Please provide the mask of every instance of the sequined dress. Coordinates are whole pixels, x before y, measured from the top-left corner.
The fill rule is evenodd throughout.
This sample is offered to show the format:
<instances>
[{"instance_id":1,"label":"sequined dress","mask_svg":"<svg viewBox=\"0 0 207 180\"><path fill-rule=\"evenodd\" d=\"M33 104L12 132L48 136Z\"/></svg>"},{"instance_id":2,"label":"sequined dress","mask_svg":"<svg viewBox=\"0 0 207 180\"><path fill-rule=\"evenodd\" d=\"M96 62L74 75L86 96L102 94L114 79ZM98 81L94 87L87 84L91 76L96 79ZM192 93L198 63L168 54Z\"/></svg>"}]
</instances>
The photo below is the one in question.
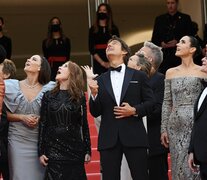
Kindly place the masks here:
<instances>
[{"instance_id":1,"label":"sequined dress","mask_svg":"<svg viewBox=\"0 0 207 180\"><path fill-rule=\"evenodd\" d=\"M161 132L167 132L169 139L169 146L171 158L172 170L172 180L196 180L200 179L199 175L192 173L189 167L187 162L188 156L188 150L192 128L193 126L194 106L195 102L198 96L202 90L202 85L200 81L200 78L196 77L178 77L180 78L168 79L165 80L165 91L163 104L162 109L162 119Z\"/></svg>"},{"instance_id":2,"label":"sequined dress","mask_svg":"<svg viewBox=\"0 0 207 180\"><path fill-rule=\"evenodd\" d=\"M44 154L49 158L44 180L85 180L86 176L84 166L84 159L86 154L91 154L91 147L90 138L87 119L86 104L84 95L81 103L76 103L71 100L70 96L66 90L61 90L55 93L47 92L44 96L42 101L41 116L40 122L39 145L39 156Z\"/></svg>"}]
</instances>

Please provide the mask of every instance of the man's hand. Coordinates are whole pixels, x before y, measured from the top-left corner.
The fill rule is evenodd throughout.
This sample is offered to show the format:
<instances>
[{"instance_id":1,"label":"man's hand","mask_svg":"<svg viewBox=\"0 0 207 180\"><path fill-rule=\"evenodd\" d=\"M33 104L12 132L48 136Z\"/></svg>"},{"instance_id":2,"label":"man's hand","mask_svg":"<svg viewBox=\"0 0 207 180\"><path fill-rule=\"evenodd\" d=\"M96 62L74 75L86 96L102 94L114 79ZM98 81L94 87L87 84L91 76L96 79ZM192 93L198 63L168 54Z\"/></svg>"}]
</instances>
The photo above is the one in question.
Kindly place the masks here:
<instances>
[{"instance_id":1,"label":"man's hand","mask_svg":"<svg viewBox=\"0 0 207 180\"><path fill-rule=\"evenodd\" d=\"M115 118L119 119L122 118L131 116L136 115L136 109L128 104L129 103L124 102L120 105L122 106L115 106L114 109Z\"/></svg>"},{"instance_id":2,"label":"man's hand","mask_svg":"<svg viewBox=\"0 0 207 180\"><path fill-rule=\"evenodd\" d=\"M107 69L111 66L110 65L109 62L106 62L104 61L100 64Z\"/></svg>"},{"instance_id":3,"label":"man's hand","mask_svg":"<svg viewBox=\"0 0 207 180\"><path fill-rule=\"evenodd\" d=\"M164 48L169 48L176 47L177 41L178 40L173 39L175 40L168 41L166 44L164 41L161 43L161 47Z\"/></svg>"},{"instance_id":4,"label":"man's hand","mask_svg":"<svg viewBox=\"0 0 207 180\"><path fill-rule=\"evenodd\" d=\"M176 47L177 41L178 40L173 39L175 40L172 40L168 42L167 43L167 48L171 48Z\"/></svg>"}]
</instances>

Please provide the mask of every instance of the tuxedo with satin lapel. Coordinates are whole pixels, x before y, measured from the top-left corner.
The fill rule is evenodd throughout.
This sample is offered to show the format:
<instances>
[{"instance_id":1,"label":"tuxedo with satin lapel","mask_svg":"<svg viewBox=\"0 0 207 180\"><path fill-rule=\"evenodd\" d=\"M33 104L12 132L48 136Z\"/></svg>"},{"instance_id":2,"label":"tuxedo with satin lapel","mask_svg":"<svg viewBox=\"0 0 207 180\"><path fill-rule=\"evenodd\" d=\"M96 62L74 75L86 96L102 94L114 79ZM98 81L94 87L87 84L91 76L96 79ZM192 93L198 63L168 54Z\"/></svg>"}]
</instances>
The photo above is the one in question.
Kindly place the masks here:
<instances>
[{"instance_id":1,"label":"tuxedo with satin lapel","mask_svg":"<svg viewBox=\"0 0 207 180\"><path fill-rule=\"evenodd\" d=\"M198 103L200 96L198 98L196 104L195 102L194 112L195 116L194 120L194 124L192 132L190 145L189 150L189 152L193 152L196 160L203 163L207 163L207 94L200 107L199 111L197 111Z\"/></svg>"},{"instance_id":2,"label":"tuxedo with satin lapel","mask_svg":"<svg viewBox=\"0 0 207 180\"><path fill-rule=\"evenodd\" d=\"M126 67L123 82L123 86L120 85L121 90L120 101L120 105L124 102L128 103L131 106L135 107L137 112L138 116L132 116L120 119L116 119L114 113L114 106L117 106L116 99L113 90L111 80L110 71L103 74L97 79L99 88L98 90L98 94L94 100L90 99L90 111L93 116L96 117L101 115L101 121L98 140L98 149L100 152L101 161L103 172L103 180L120 180L120 170L122 157L124 153L130 168L131 175L134 180L142 179L143 180L148 180L147 157L148 140L147 135L142 119L142 117L147 115L152 110L154 103L153 94L151 89L148 83L149 80L144 72L139 71L132 69Z\"/></svg>"},{"instance_id":3,"label":"tuxedo with satin lapel","mask_svg":"<svg viewBox=\"0 0 207 180\"><path fill-rule=\"evenodd\" d=\"M119 139L123 146L132 147L148 147L148 140L147 136L146 131L143 124L142 117L146 115L152 111L153 103L154 103L152 91L148 83L149 79L147 77L145 73L126 67L122 89L120 104L123 102L127 102L131 106L135 107L138 115L138 117L134 116L127 117L122 119L116 119L113 110L115 105L117 106L112 87L110 76L110 70L103 74L97 79L99 88L97 97L94 102L90 97L90 111L93 116L96 117L101 115L102 118L99 132L98 143L98 149L101 150L109 149L114 147Z\"/></svg>"}]
</instances>

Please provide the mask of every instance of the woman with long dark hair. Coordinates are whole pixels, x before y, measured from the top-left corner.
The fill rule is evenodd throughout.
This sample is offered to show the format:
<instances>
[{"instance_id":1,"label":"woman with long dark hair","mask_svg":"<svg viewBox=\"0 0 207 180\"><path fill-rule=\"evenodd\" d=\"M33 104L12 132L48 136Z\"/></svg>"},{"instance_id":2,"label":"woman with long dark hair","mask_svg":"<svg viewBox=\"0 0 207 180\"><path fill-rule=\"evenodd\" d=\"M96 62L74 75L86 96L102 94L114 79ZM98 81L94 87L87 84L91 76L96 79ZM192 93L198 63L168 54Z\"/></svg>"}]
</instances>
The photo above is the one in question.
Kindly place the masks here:
<instances>
[{"instance_id":1,"label":"woman with long dark hair","mask_svg":"<svg viewBox=\"0 0 207 180\"><path fill-rule=\"evenodd\" d=\"M171 162L172 166L171 171L173 180L179 180L183 179L194 180L200 179L198 174L191 172L188 166L188 149L190 141L191 133L193 125L194 113L194 105L196 101L198 96L201 92L203 87L201 80L207 77L205 73L201 71L201 66L195 64L194 59L197 55L201 53L201 48L198 41L195 37L191 36L183 36L177 44L176 52L176 56L181 58L181 65L168 69L166 73L165 82L164 98L162 106L161 138L162 144L167 148L169 147L171 158Z\"/></svg>"},{"instance_id":2,"label":"woman with long dark hair","mask_svg":"<svg viewBox=\"0 0 207 180\"><path fill-rule=\"evenodd\" d=\"M48 27L47 38L43 40L42 45L42 50L44 55L47 59L50 64L51 68L51 80L55 80L56 73L58 69L58 67L70 59L70 55L71 47L70 39L64 35L62 25L60 18L56 17L54 17L49 20Z\"/></svg>"},{"instance_id":3,"label":"woman with long dark hair","mask_svg":"<svg viewBox=\"0 0 207 180\"><path fill-rule=\"evenodd\" d=\"M106 72L109 67L109 63L107 57L106 58L105 48L106 50L108 40L111 39L112 35L115 35L119 37L119 31L116 25L114 24L113 19L111 7L107 3L103 3L98 6L98 8L96 14L96 18L95 22L91 28L89 30L89 49L90 53L93 57L93 66L94 74L99 74L99 75L104 72Z\"/></svg>"},{"instance_id":4,"label":"woman with long dark hair","mask_svg":"<svg viewBox=\"0 0 207 180\"><path fill-rule=\"evenodd\" d=\"M10 180L21 180L25 179L34 180L42 180L44 173L44 168L41 167L38 161L37 147L38 139L38 124L40 112L41 100L45 92L51 89L55 86L55 82L50 82L50 67L46 59L38 55L34 55L28 59L25 64L24 70L26 74L26 78L20 81L19 80L11 79L5 80L5 93L4 102L6 106L7 110L7 118L9 122L8 141L8 150L9 164Z\"/></svg>"}]
</instances>

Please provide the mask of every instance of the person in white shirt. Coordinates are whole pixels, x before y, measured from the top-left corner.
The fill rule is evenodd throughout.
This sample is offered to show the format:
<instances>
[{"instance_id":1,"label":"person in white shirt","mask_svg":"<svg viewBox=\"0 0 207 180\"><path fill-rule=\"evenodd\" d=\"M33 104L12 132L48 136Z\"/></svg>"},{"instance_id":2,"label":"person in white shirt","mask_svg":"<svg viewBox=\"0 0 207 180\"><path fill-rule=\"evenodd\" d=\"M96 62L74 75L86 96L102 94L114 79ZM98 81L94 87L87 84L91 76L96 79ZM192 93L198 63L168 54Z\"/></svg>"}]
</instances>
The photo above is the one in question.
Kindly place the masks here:
<instances>
[{"instance_id":1,"label":"person in white shirt","mask_svg":"<svg viewBox=\"0 0 207 180\"><path fill-rule=\"evenodd\" d=\"M125 42L114 35L111 40L107 43L106 54L110 64L110 70L103 74L102 74L97 78L88 82L89 87L91 91L90 106L90 111L93 116L96 117L101 115L102 118L99 132L98 145L98 149L100 152L103 174L103 180L120 180L120 168L123 154L124 154L128 162L131 174L133 179L136 180L140 179L144 180L148 180L147 163L147 156L148 140L146 131L141 118L145 116L153 109L154 101L152 90L149 85L147 76L144 72L135 70L128 67L126 65L128 61L130 54L129 48Z\"/></svg>"}]
</instances>

